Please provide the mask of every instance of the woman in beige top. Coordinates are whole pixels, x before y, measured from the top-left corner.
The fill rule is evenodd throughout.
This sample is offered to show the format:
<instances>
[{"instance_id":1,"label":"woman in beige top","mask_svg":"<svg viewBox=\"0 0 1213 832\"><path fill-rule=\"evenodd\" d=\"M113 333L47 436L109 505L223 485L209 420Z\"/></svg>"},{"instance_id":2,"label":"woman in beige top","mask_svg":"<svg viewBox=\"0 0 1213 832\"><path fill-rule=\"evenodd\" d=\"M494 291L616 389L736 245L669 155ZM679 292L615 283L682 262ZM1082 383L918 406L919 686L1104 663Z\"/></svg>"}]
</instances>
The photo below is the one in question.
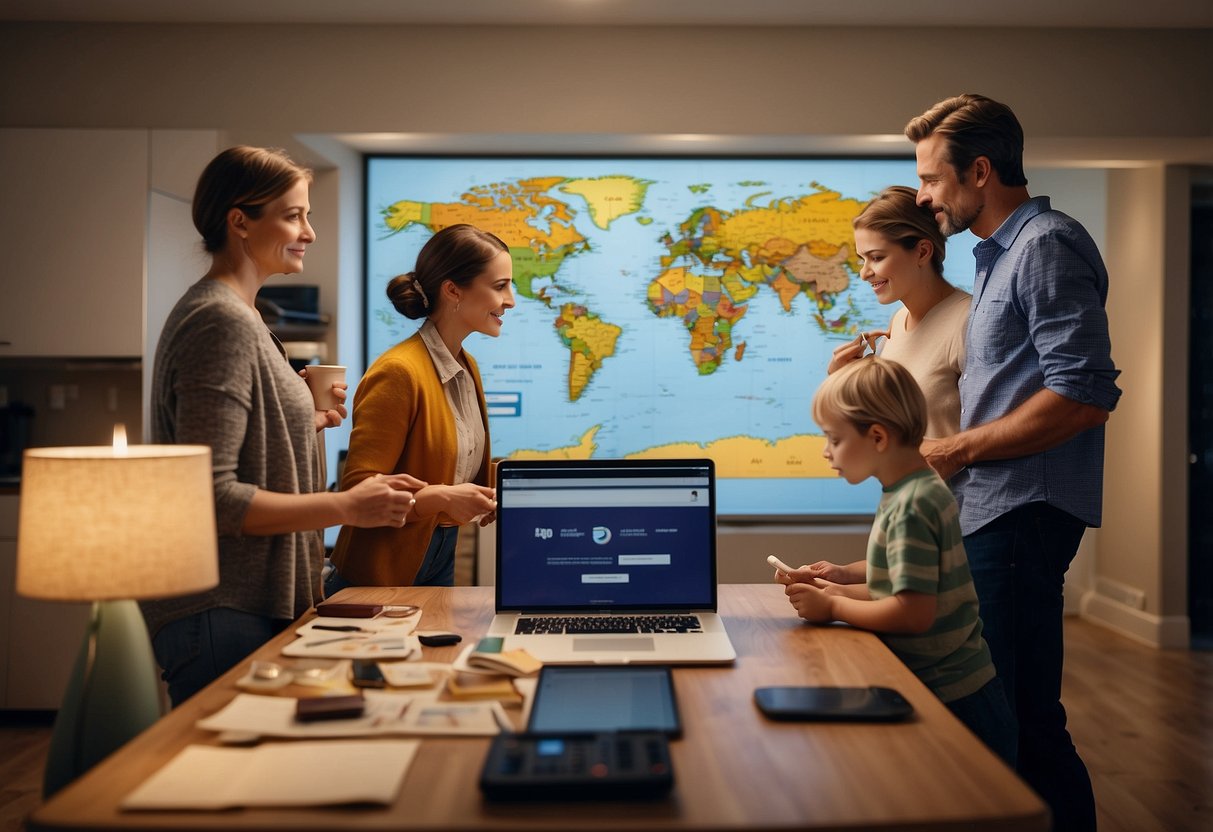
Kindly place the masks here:
<instances>
[{"instance_id":1,"label":"woman in beige top","mask_svg":"<svg viewBox=\"0 0 1213 832\"><path fill-rule=\"evenodd\" d=\"M901 301L904 306L895 313L887 331L862 332L853 340L835 349L827 371L831 373L861 358L878 337L887 337L879 354L905 366L922 389L928 404L927 438L938 438L959 432L960 412L958 382L964 361L964 335L972 295L949 284L942 276L946 242L931 211L916 205L916 190L903 186L892 186L879 193L853 221L856 253L861 260L860 277L872 287L881 305Z\"/></svg>"}]
</instances>

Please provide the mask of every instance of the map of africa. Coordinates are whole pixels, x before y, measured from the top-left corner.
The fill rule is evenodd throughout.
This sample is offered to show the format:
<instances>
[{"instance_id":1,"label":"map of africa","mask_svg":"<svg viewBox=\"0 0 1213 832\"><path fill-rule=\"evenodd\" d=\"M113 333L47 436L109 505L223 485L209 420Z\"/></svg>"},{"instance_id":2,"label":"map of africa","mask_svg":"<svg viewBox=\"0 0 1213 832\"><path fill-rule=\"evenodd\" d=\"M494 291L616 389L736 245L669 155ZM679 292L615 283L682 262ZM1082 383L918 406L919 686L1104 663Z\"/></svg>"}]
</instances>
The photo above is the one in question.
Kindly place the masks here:
<instances>
[{"instance_id":1,"label":"map of africa","mask_svg":"<svg viewBox=\"0 0 1213 832\"><path fill-rule=\"evenodd\" d=\"M878 305L858 273L851 222L870 198L887 185L917 183L911 160L369 158L367 181L368 362L418 327L392 310L382 290L391 276L412 269L418 250L433 233L454 223L470 223L498 235L511 249L517 306L506 314L500 338L472 335L464 346L479 362L489 403L493 455L528 458L711 456L717 463L719 511L726 515L865 514L875 507L879 485L848 486L821 459L822 439L811 418L810 403L833 349L860 329L885 328L895 308ZM972 239L949 245L946 276L955 284L971 288Z\"/></svg>"}]
</instances>

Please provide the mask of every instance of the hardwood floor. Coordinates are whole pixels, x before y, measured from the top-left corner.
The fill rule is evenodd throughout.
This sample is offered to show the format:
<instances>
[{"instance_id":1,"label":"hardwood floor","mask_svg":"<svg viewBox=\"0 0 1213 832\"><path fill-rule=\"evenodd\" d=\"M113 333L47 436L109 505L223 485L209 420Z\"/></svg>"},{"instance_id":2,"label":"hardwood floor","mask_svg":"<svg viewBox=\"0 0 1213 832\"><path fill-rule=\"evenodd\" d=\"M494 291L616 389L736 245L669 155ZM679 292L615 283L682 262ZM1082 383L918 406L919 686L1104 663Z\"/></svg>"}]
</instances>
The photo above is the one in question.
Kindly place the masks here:
<instances>
[{"instance_id":1,"label":"hardwood floor","mask_svg":"<svg viewBox=\"0 0 1213 832\"><path fill-rule=\"evenodd\" d=\"M1068 709L1071 735L1092 776L1102 832L1143 832L1157 830L1180 832L1213 829L1213 669L1213 651L1156 650L1079 619L1066 620L1066 656L1063 701Z\"/></svg>"},{"instance_id":2,"label":"hardwood floor","mask_svg":"<svg viewBox=\"0 0 1213 832\"><path fill-rule=\"evenodd\" d=\"M1079 619L1070 617L1066 624L1066 672L1063 697L1069 713L1071 732L1093 778L1101 831L1106 832L1203 832L1213 825L1213 651L1156 650ZM24 830L24 819L37 805L51 722L44 713L0 713L0 832Z\"/></svg>"},{"instance_id":3,"label":"hardwood floor","mask_svg":"<svg viewBox=\"0 0 1213 832\"><path fill-rule=\"evenodd\" d=\"M43 774L53 719L53 712L20 712L0 711L0 782L0 832L14 832L25 829L24 819L39 805Z\"/></svg>"}]
</instances>

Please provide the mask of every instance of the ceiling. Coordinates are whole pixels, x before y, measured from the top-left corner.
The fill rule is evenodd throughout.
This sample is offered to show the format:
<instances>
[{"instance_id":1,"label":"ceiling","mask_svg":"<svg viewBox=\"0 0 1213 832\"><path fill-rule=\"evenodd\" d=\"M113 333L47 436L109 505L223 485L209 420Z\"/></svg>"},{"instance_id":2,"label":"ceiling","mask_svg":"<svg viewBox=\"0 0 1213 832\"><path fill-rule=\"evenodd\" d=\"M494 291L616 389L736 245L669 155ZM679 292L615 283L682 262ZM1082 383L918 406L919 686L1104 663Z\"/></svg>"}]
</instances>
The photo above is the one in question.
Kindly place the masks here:
<instances>
[{"instance_id":1,"label":"ceiling","mask_svg":"<svg viewBox=\"0 0 1213 832\"><path fill-rule=\"evenodd\" d=\"M174 23L342 23L621 25L688 25L945 26L1132 28L1213 28L1213 0L933 0L652 0L255 0L5 0L0 5L0 21Z\"/></svg>"},{"instance_id":2,"label":"ceiling","mask_svg":"<svg viewBox=\"0 0 1213 832\"><path fill-rule=\"evenodd\" d=\"M1132 29L1171 28L1207 30L1213 39L1213 0L0 0L0 22L330 24L711 26L1035 27ZM1209 159L1207 138L1159 147L1159 141L1109 140L1096 152L1087 141L1080 147L1036 145L1043 161L1073 164L1076 160ZM753 151L756 137L698 136L648 137L643 148L632 147L637 137L619 137L618 152L685 152L690 145L703 152L727 152L736 144ZM445 148L468 137L392 134L339 136L337 140L360 151L424 152L436 145ZM901 134L865 137L819 137L822 147L785 147L786 141L774 137L764 152L845 152L877 155L890 152L890 143L904 145ZM520 137L532 149L540 145L554 152L580 153L586 137ZM601 136L595 136L592 145L601 150Z\"/></svg>"}]
</instances>

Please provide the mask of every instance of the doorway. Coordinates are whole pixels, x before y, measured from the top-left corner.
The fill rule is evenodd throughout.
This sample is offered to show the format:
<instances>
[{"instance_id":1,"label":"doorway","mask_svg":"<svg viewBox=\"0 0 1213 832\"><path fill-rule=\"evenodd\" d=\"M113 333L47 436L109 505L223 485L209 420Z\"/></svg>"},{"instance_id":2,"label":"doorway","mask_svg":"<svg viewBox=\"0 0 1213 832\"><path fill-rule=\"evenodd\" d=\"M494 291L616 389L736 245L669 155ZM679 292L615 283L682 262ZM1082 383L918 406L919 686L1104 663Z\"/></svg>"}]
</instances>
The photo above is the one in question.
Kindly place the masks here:
<instances>
[{"instance_id":1,"label":"doorway","mask_svg":"<svg viewBox=\"0 0 1213 832\"><path fill-rule=\"evenodd\" d=\"M1207 170L1193 183L1191 223L1191 281L1189 367L1189 568L1188 572L1189 612L1192 649L1213 649L1213 502L1213 170Z\"/></svg>"}]
</instances>

